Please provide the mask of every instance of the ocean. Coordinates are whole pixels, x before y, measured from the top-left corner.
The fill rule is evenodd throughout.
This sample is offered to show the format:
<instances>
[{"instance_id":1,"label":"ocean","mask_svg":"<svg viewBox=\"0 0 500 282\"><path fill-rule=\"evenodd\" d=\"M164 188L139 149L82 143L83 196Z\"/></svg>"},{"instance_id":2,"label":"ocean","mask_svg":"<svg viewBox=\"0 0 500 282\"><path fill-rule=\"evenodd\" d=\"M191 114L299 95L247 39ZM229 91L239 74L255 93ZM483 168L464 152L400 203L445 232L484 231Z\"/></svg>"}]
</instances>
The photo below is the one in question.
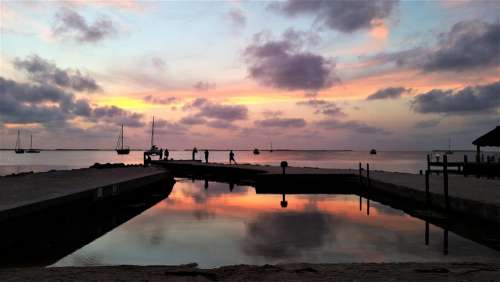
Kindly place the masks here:
<instances>
[{"instance_id":1,"label":"ocean","mask_svg":"<svg viewBox=\"0 0 500 282\"><path fill-rule=\"evenodd\" d=\"M236 151L236 162L241 163L252 163L274 165L279 165L281 161L287 161L290 166L300 166L330 168L357 168L360 161L364 166L369 162L371 170L381 170L414 173L426 168L426 155L433 152L417 151L380 151L375 155L370 155L368 151L311 151L292 150L288 151L261 151L259 155L254 155L252 151ZM37 172L52 170L83 168L88 167L95 163L120 163L131 164L142 163L144 154L140 151L131 151L129 155L118 155L113 151L43 151L38 154L16 154L12 151L0 151L0 175L32 171ZM228 151L210 151L209 162L228 163ZM191 159L191 151L170 151L170 158L177 159ZM474 152L456 152L449 156L449 160L463 160L464 154L468 155L470 160L474 160ZM196 156L197 160L203 158L203 153L201 149ZM494 153L497 159L500 155L498 152Z\"/></svg>"}]
</instances>

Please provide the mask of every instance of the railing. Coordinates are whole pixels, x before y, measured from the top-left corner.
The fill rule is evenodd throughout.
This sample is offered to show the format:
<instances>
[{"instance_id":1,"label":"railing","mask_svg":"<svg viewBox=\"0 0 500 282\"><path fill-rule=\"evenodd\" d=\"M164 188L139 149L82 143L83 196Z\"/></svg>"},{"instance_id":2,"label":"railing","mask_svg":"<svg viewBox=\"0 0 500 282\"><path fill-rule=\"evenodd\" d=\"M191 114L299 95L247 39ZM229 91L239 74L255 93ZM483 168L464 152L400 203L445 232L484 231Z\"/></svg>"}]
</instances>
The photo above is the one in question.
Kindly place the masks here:
<instances>
[{"instance_id":1,"label":"railing","mask_svg":"<svg viewBox=\"0 0 500 282\"><path fill-rule=\"evenodd\" d=\"M443 173L446 167L447 172L451 174L460 174L466 177L469 175L474 175L477 177L485 176L489 178L500 177L500 163L492 162L491 161L485 162L468 162L468 156L464 154L463 162L445 162L446 155L443 156L443 161L439 161L439 157L436 161L431 161L431 156L427 154L427 171L438 174ZM434 169L437 167L443 169Z\"/></svg>"}]
</instances>

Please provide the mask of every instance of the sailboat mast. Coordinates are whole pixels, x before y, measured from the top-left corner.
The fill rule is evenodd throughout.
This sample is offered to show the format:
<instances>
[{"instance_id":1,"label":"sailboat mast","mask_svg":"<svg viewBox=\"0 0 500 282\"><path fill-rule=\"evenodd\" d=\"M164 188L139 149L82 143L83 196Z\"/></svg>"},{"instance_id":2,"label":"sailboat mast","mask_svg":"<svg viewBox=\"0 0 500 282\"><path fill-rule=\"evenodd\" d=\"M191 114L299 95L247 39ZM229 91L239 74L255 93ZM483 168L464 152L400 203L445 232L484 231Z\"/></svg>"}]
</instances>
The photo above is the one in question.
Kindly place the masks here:
<instances>
[{"instance_id":1,"label":"sailboat mast","mask_svg":"<svg viewBox=\"0 0 500 282\"><path fill-rule=\"evenodd\" d=\"M124 136L123 138L124 133L123 128L123 123L121 126L121 149L123 149L123 140Z\"/></svg>"},{"instance_id":2,"label":"sailboat mast","mask_svg":"<svg viewBox=\"0 0 500 282\"><path fill-rule=\"evenodd\" d=\"M30 149L32 149L32 133L30 136Z\"/></svg>"},{"instance_id":3,"label":"sailboat mast","mask_svg":"<svg viewBox=\"0 0 500 282\"><path fill-rule=\"evenodd\" d=\"M21 146L20 141L20 131L19 128L17 134L16 147L14 148L19 149L20 149Z\"/></svg>"},{"instance_id":4,"label":"sailboat mast","mask_svg":"<svg viewBox=\"0 0 500 282\"><path fill-rule=\"evenodd\" d=\"M151 147L153 147L154 143L154 115L153 118L152 126L151 141Z\"/></svg>"}]
</instances>

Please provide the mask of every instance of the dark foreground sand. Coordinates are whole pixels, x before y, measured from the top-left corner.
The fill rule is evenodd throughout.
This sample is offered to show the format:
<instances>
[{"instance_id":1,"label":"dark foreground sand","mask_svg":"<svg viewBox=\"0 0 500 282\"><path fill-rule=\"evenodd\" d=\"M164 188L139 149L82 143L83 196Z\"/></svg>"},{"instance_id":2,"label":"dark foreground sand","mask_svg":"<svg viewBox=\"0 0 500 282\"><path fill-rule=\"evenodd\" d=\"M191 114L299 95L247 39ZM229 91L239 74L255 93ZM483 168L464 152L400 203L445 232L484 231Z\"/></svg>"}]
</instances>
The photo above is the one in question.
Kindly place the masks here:
<instances>
[{"instance_id":1,"label":"dark foreground sand","mask_svg":"<svg viewBox=\"0 0 500 282\"><path fill-rule=\"evenodd\" d=\"M212 269L197 269L196 264L176 266L128 266L82 267L0 269L0 281L35 281L39 282L48 281L167 281L302 281L500 281L500 262L491 264L475 263L411 263L361 264L293 264L254 266L244 265L228 266Z\"/></svg>"}]
</instances>

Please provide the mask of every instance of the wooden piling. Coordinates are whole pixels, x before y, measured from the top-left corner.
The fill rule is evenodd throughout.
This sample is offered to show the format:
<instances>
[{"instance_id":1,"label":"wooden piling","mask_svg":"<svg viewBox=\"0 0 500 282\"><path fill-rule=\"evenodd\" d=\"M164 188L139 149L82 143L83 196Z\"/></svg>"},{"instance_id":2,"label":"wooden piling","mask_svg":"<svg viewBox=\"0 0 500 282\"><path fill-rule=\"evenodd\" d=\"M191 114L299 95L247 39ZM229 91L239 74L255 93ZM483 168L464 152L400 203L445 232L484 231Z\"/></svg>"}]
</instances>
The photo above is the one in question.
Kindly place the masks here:
<instances>
[{"instance_id":1,"label":"wooden piling","mask_svg":"<svg viewBox=\"0 0 500 282\"><path fill-rule=\"evenodd\" d=\"M464 161L462 169L463 176L466 177L467 177L467 173L466 170L467 170L466 168L468 164L468 156L466 155L464 155Z\"/></svg>"},{"instance_id":2,"label":"wooden piling","mask_svg":"<svg viewBox=\"0 0 500 282\"><path fill-rule=\"evenodd\" d=\"M370 213L370 201L368 197L367 199L367 214L369 217Z\"/></svg>"},{"instance_id":3,"label":"wooden piling","mask_svg":"<svg viewBox=\"0 0 500 282\"><path fill-rule=\"evenodd\" d=\"M430 204L430 193L429 191L430 187L429 174L430 174L429 170L426 170L425 173L425 191L426 205L429 206Z\"/></svg>"},{"instance_id":4,"label":"wooden piling","mask_svg":"<svg viewBox=\"0 0 500 282\"><path fill-rule=\"evenodd\" d=\"M366 168L367 172L366 171L367 175L367 185L369 189L371 187L370 172L370 166L368 162L367 165L367 170Z\"/></svg>"},{"instance_id":5,"label":"wooden piling","mask_svg":"<svg viewBox=\"0 0 500 282\"><path fill-rule=\"evenodd\" d=\"M448 213L449 209L449 205L448 186L448 164L447 155L444 155L443 158L443 178L445 203L446 210Z\"/></svg>"},{"instance_id":6,"label":"wooden piling","mask_svg":"<svg viewBox=\"0 0 500 282\"><path fill-rule=\"evenodd\" d=\"M362 164L363 163L359 162L359 180L361 186L362 184Z\"/></svg>"},{"instance_id":7,"label":"wooden piling","mask_svg":"<svg viewBox=\"0 0 500 282\"><path fill-rule=\"evenodd\" d=\"M444 255L448 255L448 230L446 229L444 229L443 236L444 237L443 240L443 253Z\"/></svg>"},{"instance_id":8,"label":"wooden piling","mask_svg":"<svg viewBox=\"0 0 500 282\"><path fill-rule=\"evenodd\" d=\"M429 171L431 171L430 161L431 163L431 158L430 154L427 154L427 171L431 172Z\"/></svg>"},{"instance_id":9,"label":"wooden piling","mask_svg":"<svg viewBox=\"0 0 500 282\"><path fill-rule=\"evenodd\" d=\"M429 245L429 223L426 219L425 224L425 245Z\"/></svg>"}]
</instances>

